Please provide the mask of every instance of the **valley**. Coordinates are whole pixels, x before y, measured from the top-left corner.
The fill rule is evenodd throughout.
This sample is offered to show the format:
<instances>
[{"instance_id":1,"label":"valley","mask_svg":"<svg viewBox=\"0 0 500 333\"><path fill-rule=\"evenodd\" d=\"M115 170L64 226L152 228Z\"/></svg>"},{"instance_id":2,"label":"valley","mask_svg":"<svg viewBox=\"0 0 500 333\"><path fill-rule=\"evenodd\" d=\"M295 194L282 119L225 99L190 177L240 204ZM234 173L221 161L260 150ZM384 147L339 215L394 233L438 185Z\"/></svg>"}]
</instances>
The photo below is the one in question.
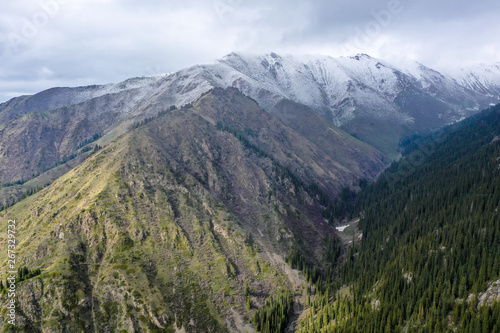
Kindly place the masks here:
<instances>
[{"instance_id":1,"label":"valley","mask_svg":"<svg viewBox=\"0 0 500 333\"><path fill-rule=\"evenodd\" d=\"M500 271L498 236L500 107L488 105L498 100L500 90L493 66L444 75L413 61L402 67L362 54L353 57L301 56L270 54L251 56L233 53L210 64L193 66L171 74L130 79L116 84L70 88L55 88L30 96L20 96L0 105L0 245L8 248L7 220L17 220L17 327L0 322L0 332L380 332L469 332L498 330L500 317L497 287ZM7 261L0 262L0 293L6 294ZM0 301L2 309L7 309L5 296Z\"/></svg>"}]
</instances>

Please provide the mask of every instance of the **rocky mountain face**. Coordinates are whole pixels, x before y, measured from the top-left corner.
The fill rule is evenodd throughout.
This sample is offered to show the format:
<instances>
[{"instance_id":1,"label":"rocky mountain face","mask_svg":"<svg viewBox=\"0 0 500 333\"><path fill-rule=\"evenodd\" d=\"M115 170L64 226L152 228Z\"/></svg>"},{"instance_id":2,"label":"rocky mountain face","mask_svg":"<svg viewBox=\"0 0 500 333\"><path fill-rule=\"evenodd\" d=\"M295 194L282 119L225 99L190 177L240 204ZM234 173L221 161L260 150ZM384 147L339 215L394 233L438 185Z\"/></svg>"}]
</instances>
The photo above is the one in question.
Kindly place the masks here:
<instances>
[{"instance_id":1,"label":"rocky mountain face","mask_svg":"<svg viewBox=\"0 0 500 333\"><path fill-rule=\"evenodd\" d=\"M18 220L18 264L31 270L41 269L40 275L18 283L18 324L31 332L105 332L110 331L145 332L184 330L188 332L243 332L252 330L248 323L255 308L263 306L266 297L282 289L293 290L305 282L304 278L285 264L284 259L299 243L301 256L321 267L325 261L325 240L334 237L334 228L326 223L323 214L328 203L336 198L342 186L351 184L361 177L374 177L385 165L383 154L332 126L328 127L318 116L300 128L295 118L302 118L315 111L285 105L286 123L262 109L252 100L232 89L214 89L186 108L168 109L157 118L147 120L100 150L91 151L83 162L44 189L2 212L0 218ZM317 127L319 135L314 140L300 133L310 134L308 126ZM6 224L1 224L1 233L5 234ZM8 239L1 237L2 248Z\"/></svg>"},{"instance_id":2,"label":"rocky mountain face","mask_svg":"<svg viewBox=\"0 0 500 333\"><path fill-rule=\"evenodd\" d=\"M284 98L309 106L326 119L332 122L359 138L373 145L390 156L394 156L400 138L413 131L424 131L440 127L464 118L484 107L493 99L482 91L473 89L418 63L410 61L403 68L363 54L352 57L333 58L325 56L282 56L272 53L264 56L245 56L237 54L230 54L212 66L219 67L216 72L224 75L212 74L213 81L220 85L229 85L237 87L246 94L257 100L265 108L272 111L275 105ZM207 71L213 70L208 66Z\"/></svg>"},{"instance_id":3,"label":"rocky mountain face","mask_svg":"<svg viewBox=\"0 0 500 333\"><path fill-rule=\"evenodd\" d=\"M402 68L364 54L353 57L332 58L325 56L282 56L273 53L260 57L248 57L232 53L224 58L220 62L242 73L258 82L265 82L259 84L284 97L309 106L331 119L339 126L345 125L359 116L364 115L382 118L393 117L402 122L419 121L418 117L405 109L400 100L406 93L418 91L430 99L431 97L453 106L457 113L449 116L456 116L470 108L476 107L481 98L472 91L468 91L450 79L433 70L415 62L411 62ZM242 83L242 91L253 97L258 95L246 89Z\"/></svg>"},{"instance_id":4,"label":"rocky mountain face","mask_svg":"<svg viewBox=\"0 0 500 333\"><path fill-rule=\"evenodd\" d=\"M359 179L374 179L398 153L398 140L414 131L427 131L464 118L496 98L491 84L488 92L415 63L400 68L365 55L337 59L321 56L280 56L273 53L262 56L231 54L211 64L194 66L172 74L132 79L117 84L72 88L54 88L32 96L22 96L0 105L0 218L18 220L19 266L40 274L18 282L18 316L20 325L29 332L201 332L252 332L249 321L256 309L264 306L266 298L283 290L293 291L294 316L299 313L303 304L301 284L315 277L331 263L337 238L335 229L329 224L338 199L347 188L358 190ZM285 263L285 258L307 273L300 274ZM0 224L0 233L6 235L6 223ZM0 236L3 249L8 239Z\"/></svg>"},{"instance_id":5,"label":"rocky mountain face","mask_svg":"<svg viewBox=\"0 0 500 333\"><path fill-rule=\"evenodd\" d=\"M415 130L424 131L457 121L486 106L498 97L498 74L493 67L473 71L456 78L445 76L416 62L410 62L402 68L365 55L348 58L333 58L325 56L281 56L274 53L261 56L246 56L233 53L214 63L194 66L168 75L132 79L116 84L75 88L54 88L35 95L16 98L0 106L0 157L20 167L14 169L5 165L0 165L2 183L29 179L77 152L79 148L94 137L108 134L110 140L126 132L131 124L145 118L153 116L172 105L181 106L195 101L204 93L215 87L235 87L258 102L267 111L273 113L277 104L285 99L308 106L328 121L372 145L390 157L396 156L399 139ZM489 75L473 74L483 71Z\"/></svg>"},{"instance_id":6,"label":"rocky mountain face","mask_svg":"<svg viewBox=\"0 0 500 333\"><path fill-rule=\"evenodd\" d=\"M478 65L460 69L456 71L448 73L448 76L452 77L457 83L469 89L498 99L500 94L500 64L499 62L491 64L480 64Z\"/></svg>"}]
</instances>

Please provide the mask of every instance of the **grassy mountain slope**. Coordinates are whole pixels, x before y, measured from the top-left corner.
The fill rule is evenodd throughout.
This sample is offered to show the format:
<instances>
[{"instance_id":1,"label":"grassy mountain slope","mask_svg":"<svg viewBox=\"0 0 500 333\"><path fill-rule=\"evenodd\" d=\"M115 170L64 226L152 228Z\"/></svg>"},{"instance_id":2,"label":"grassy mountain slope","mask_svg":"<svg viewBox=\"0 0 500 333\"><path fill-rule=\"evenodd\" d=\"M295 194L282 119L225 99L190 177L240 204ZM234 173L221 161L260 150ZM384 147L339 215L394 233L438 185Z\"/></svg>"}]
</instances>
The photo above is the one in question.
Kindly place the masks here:
<instances>
[{"instance_id":1,"label":"grassy mountain slope","mask_svg":"<svg viewBox=\"0 0 500 333\"><path fill-rule=\"evenodd\" d=\"M142 96L141 89L132 89L87 99L79 103L61 106L74 100L79 101L78 93L85 88L65 89L61 88L41 93L27 99L19 98L0 106L0 173L0 207L5 207L17 201L24 196L48 184L83 161L89 151L97 144L103 146L130 130L134 123L153 117L169 109L171 105L162 102L163 94L153 95L148 99ZM328 128L335 133L342 133L337 136L330 133L319 143L314 132L308 133L303 131L298 132L316 145L329 145L327 155L333 158L332 165L335 173L353 174L357 177L371 178L381 169L386 162L382 154L369 146L351 138L334 126L320 124L325 121L308 111L309 121L324 129ZM88 86L89 95L93 88ZM348 170L338 171L346 166ZM325 142L325 138L333 142ZM344 153L349 155L344 159Z\"/></svg>"},{"instance_id":2,"label":"grassy mountain slope","mask_svg":"<svg viewBox=\"0 0 500 333\"><path fill-rule=\"evenodd\" d=\"M18 222L18 261L30 270L40 269L42 274L18 283L18 322L23 331L42 332L167 332L182 328L187 332L227 332L252 330L248 323L256 308L263 306L266 298L282 289L291 290L305 281L282 260L298 243L304 246L299 252L320 267L324 264L324 237L334 237L334 229L325 223L318 197L335 198L341 187L366 174L373 175L384 165L383 160L375 160L372 170L364 171L364 167L353 170L337 161L234 89L217 89L204 96L191 107L167 111L155 119L151 119L90 156L81 164L44 189L2 212L1 220L14 219ZM363 152L360 160L372 160L374 151ZM5 235L6 223L1 223L0 232ZM8 239L1 236L2 248ZM2 321L1 330L8 329Z\"/></svg>"},{"instance_id":3,"label":"grassy mountain slope","mask_svg":"<svg viewBox=\"0 0 500 333\"><path fill-rule=\"evenodd\" d=\"M56 167L69 162L69 170L82 161L87 152L93 148L95 141L103 135L108 133L111 127L120 122L119 104L112 96L108 95L87 102L46 111L35 111L15 117L0 124L0 183L4 189L4 195L0 198L0 203L4 206L11 204L20 194L34 188L28 184L23 186L25 182L32 180L52 169L53 176L43 177L34 183L45 185L63 174L67 170L57 170ZM1 115L8 115L8 111L2 110ZM5 189L14 185L14 189Z\"/></svg>"}]
</instances>

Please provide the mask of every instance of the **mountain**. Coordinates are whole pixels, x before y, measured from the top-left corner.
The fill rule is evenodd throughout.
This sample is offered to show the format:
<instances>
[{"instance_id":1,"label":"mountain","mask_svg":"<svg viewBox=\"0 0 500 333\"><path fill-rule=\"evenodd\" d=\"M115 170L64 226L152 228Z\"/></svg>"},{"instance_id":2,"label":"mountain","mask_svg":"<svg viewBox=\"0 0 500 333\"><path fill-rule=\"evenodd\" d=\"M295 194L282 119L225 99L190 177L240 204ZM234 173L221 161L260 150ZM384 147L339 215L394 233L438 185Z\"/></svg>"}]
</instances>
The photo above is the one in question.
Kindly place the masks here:
<instances>
[{"instance_id":1,"label":"mountain","mask_svg":"<svg viewBox=\"0 0 500 333\"><path fill-rule=\"evenodd\" d=\"M365 115L382 118L393 117L402 122L411 122L415 116L406 111L397 97L410 91L419 91L429 98L433 97L463 112L468 108L475 107L480 97L462 87L435 71L415 62L409 62L406 68L401 69L384 61L362 54L352 57L333 58L326 56L282 56L272 53L264 56L247 56L231 54L223 58L220 62L251 78L270 91L284 97L309 106L330 118L339 126L343 126L357 117ZM242 84L239 88L251 97L258 97L258 93L253 92Z\"/></svg>"},{"instance_id":2,"label":"mountain","mask_svg":"<svg viewBox=\"0 0 500 333\"><path fill-rule=\"evenodd\" d=\"M387 169L376 182L366 187L361 193L353 211L356 218L351 223L351 229L360 227L353 238L358 240L350 246L338 280L323 287L310 306L311 310L302 320L297 332L497 332L500 328L500 294L498 287L500 280L500 179L500 106L498 105L465 121L409 143L406 148L406 156Z\"/></svg>"},{"instance_id":3,"label":"mountain","mask_svg":"<svg viewBox=\"0 0 500 333\"><path fill-rule=\"evenodd\" d=\"M207 65L197 65L174 73L152 77L136 78L116 84L75 88L54 88L32 96L22 96L0 105L0 155L10 159L12 164L20 165L29 161L30 165L13 169L1 164L1 182L14 182L29 179L77 152L79 146L97 136L107 136L110 140L126 132L132 124L154 115L171 106L182 106L195 101L204 93L214 88L236 87L246 95L254 99L268 112L273 113L277 104L284 100L306 105L330 122L377 148L391 158L397 157L399 139L415 131L428 131L459 120L476 112L496 99L493 91L487 93L461 81L453 79L415 62L410 61L402 67L364 55L336 58L316 55L302 56L281 56L274 53L260 56L250 56L233 53L221 59ZM49 131L53 137L45 138L41 130L52 125L54 120L43 117L54 115L57 119L66 118L61 125ZM44 160L39 151L43 145L47 156ZM44 139L56 143L48 146ZM27 135L31 142L24 142ZM492 79L499 76L493 72Z\"/></svg>"},{"instance_id":4,"label":"mountain","mask_svg":"<svg viewBox=\"0 0 500 333\"><path fill-rule=\"evenodd\" d=\"M363 55L337 59L324 56L280 56L273 53L261 56L231 54L210 64L194 66L171 74L131 79L117 84L72 88L55 88L30 96L22 96L0 105L0 216L3 221L16 220L17 318L21 332L227 332L305 330L331 324L333 310L342 329L376 326L383 320L389 331L401 329L401 321L418 319L422 327L446 324L434 319L457 305L450 297L482 293L494 287L496 260L485 271L483 257L496 257L496 245L480 237L495 234L497 217L491 199L498 200L496 166L498 139L498 107L437 132L441 137L428 147L424 134L478 112L479 106L490 104L494 97L412 61L401 67ZM427 253L442 253L452 259L454 276L473 270L461 284L434 261L432 267L440 279L433 286L442 293L433 297L446 307L437 311L427 297L429 282L437 277L426 270ZM474 236L459 244L472 254L459 259L447 232ZM400 276L425 276L418 289L404 288ZM408 290L417 298L405 318L399 310ZM0 292L5 294L7 262L2 262ZM464 306L471 320L452 325L467 325L478 317L473 307ZM450 209L435 214L435 202L445 202ZM358 218L346 227L333 227L356 214ZM410 155L379 175L400 154ZM465 223L471 213L478 230ZM360 321L352 320L350 309L358 310ZM8 224L0 223L0 233L7 235ZM388 320L385 314L392 311L400 317ZM477 221L480 209L488 221ZM0 242L7 249L8 237L2 236ZM382 306L383 316L370 310ZM418 151L429 155L424 164ZM12 330L2 321L0 331ZM388 291L394 284L404 291ZM422 316L411 310L422 306ZM339 282L352 287L339 290ZM339 293L345 298L332 304ZM452 291L441 277L447 276ZM424 236L425 247L417 240ZM377 177L380 181L367 187Z\"/></svg>"},{"instance_id":5,"label":"mountain","mask_svg":"<svg viewBox=\"0 0 500 333\"><path fill-rule=\"evenodd\" d=\"M197 73L191 75L177 74L148 78L132 79L119 84L78 88L56 88L28 97L20 97L0 106L0 115L3 122L0 126L0 182L4 185L0 189L2 206L11 204L21 197L47 185L83 161L96 144L105 145L127 132L140 122L175 108L175 105L186 105L211 86L200 84L186 89L183 83L191 84ZM319 128L328 133L324 134L323 146L327 145L331 155L337 160L332 165L342 164L342 168L353 170L357 177L371 177L370 172L380 169L380 161L388 162L386 158L372 148L350 137L331 124L326 123L319 118L308 107L303 107L296 115L300 115L298 122L310 117L311 132ZM363 152L357 153L358 148L375 155L375 164L369 165L368 159L363 158ZM311 139L316 133L301 133ZM343 145L343 149L339 152L338 145ZM345 159L346 153L351 155Z\"/></svg>"},{"instance_id":6,"label":"mountain","mask_svg":"<svg viewBox=\"0 0 500 333\"><path fill-rule=\"evenodd\" d=\"M457 83L471 90L494 97L498 99L500 95L500 63L494 63L492 64L481 64L460 69L454 72L450 72L448 76L452 77Z\"/></svg>"},{"instance_id":7,"label":"mountain","mask_svg":"<svg viewBox=\"0 0 500 333\"><path fill-rule=\"evenodd\" d=\"M452 79L418 63L410 61L402 68L363 54L352 57L333 58L326 56L281 56L274 53L261 56L248 56L232 53L211 66L203 66L203 70L212 83L219 86L235 86L247 95L255 99L267 110L271 112L276 104L284 98L309 106L325 118L391 156L395 153L399 139L413 131L424 131L440 127L464 118L487 105L491 98L479 92L474 91L460 85Z\"/></svg>"},{"instance_id":8,"label":"mountain","mask_svg":"<svg viewBox=\"0 0 500 333\"><path fill-rule=\"evenodd\" d=\"M301 285L306 282L303 276L285 264L285 257L292 253L308 265L326 266L325 242L335 242L333 227L325 222L325 213L343 186L349 186L362 176L372 178L385 166L381 153L334 127L325 126L323 121L311 117L309 125L314 127L316 120L321 135L315 143L261 108L234 88L211 90L194 103L183 108L169 109L157 117L142 122L104 148L91 150L83 162L45 188L0 213L2 219L17 220L18 266L26 269L17 284L17 320L22 330L32 332L183 331L190 332L243 332L253 330L248 321L257 307L263 307L267 296L295 288L294 305L300 311ZM315 113L307 108L294 111L298 117L302 112ZM319 273L311 271L304 276L311 278ZM294 119L289 119L290 126L298 127ZM0 230L6 232L7 224L1 223ZM1 238L2 246L6 246L7 238Z\"/></svg>"},{"instance_id":9,"label":"mountain","mask_svg":"<svg viewBox=\"0 0 500 333\"><path fill-rule=\"evenodd\" d=\"M184 105L200 97L202 93L208 91L210 87L195 91L193 96L179 93L176 84L181 84L184 80L173 75L156 77L131 79L121 83L109 85L74 88L54 88L34 95L16 98L0 106L0 182L5 185L0 190L2 197L2 205L10 204L18 198L50 183L82 162L98 139L99 145L106 145L130 130L134 125L148 117L156 116L158 112L167 110L175 104ZM172 103L164 105L158 100L163 95L172 96ZM151 109L155 102L157 107Z\"/></svg>"}]
</instances>

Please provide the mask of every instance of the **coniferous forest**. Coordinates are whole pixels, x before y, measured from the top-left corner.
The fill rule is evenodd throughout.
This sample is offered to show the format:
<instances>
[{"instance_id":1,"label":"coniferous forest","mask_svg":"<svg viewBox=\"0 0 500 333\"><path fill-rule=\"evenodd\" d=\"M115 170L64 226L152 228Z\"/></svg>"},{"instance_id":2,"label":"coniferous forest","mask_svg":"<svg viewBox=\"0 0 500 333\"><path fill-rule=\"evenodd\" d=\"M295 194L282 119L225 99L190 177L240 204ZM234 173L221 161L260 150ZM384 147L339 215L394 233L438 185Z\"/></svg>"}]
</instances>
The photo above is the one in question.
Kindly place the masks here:
<instances>
[{"instance_id":1,"label":"coniferous forest","mask_svg":"<svg viewBox=\"0 0 500 333\"><path fill-rule=\"evenodd\" d=\"M360 217L360 227L363 240L350 247L335 279L331 279L316 289L317 293L311 300L310 307L298 326L300 332L500 332L500 304L496 295L492 292L500 277L500 106L496 106L460 123L428 136L406 140L404 148L404 157L398 162L393 163L376 182L365 187L359 194L351 214Z\"/></svg>"}]
</instances>

